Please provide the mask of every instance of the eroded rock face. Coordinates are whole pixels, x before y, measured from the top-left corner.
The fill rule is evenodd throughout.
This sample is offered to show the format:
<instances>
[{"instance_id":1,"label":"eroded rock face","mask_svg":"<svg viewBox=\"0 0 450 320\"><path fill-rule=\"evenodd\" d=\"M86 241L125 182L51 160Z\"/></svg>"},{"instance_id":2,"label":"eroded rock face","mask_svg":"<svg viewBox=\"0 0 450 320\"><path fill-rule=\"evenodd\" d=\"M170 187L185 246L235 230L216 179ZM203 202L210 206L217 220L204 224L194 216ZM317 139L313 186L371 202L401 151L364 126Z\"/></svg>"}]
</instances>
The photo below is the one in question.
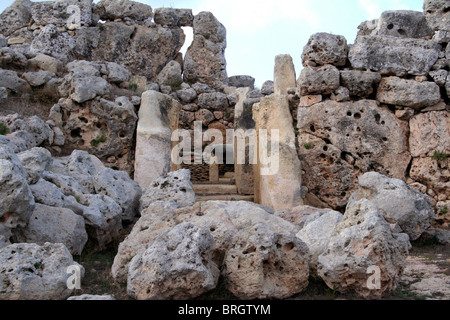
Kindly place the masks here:
<instances>
[{"instance_id":1,"label":"eroded rock face","mask_svg":"<svg viewBox=\"0 0 450 320\"><path fill-rule=\"evenodd\" d=\"M155 23L165 26L174 27L183 27L181 26L189 27L193 27L194 16L191 9L166 8L159 8L155 10L154 17Z\"/></svg>"},{"instance_id":2,"label":"eroded rock face","mask_svg":"<svg viewBox=\"0 0 450 320\"><path fill-rule=\"evenodd\" d=\"M7 240L12 236L14 228L26 226L33 212L35 205L35 201L27 182L27 174L18 157L14 154L13 150L6 146L0 145L0 205L0 215L1 219L0 230L0 235L4 236Z\"/></svg>"},{"instance_id":3,"label":"eroded rock face","mask_svg":"<svg viewBox=\"0 0 450 320\"><path fill-rule=\"evenodd\" d=\"M364 199L351 205L347 209L343 220L338 226L338 232L330 239L326 251L318 257L318 273L328 286L342 292L347 292L351 291L366 299L380 298L396 288L400 276L404 268L410 245L409 240L406 234L392 232L390 226L377 209L370 201ZM380 279L379 286L369 278L374 272L374 267L378 267Z\"/></svg>"},{"instance_id":4,"label":"eroded rock face","mask_svg":"<svg viewBox=\"0 0 450 320\"><path fill-rule=\"evenodd\" d=\"M404 38L424 38L432 36L432 31L428 25L425 16L422 12L406 10L397 10L393 11L384 11L378 21L378 25L375 31L376 35L390 36Z\"/></svg>"},{"instance_id":5,"label":"eroded rock face","mask_svg":"<svg viewBox=\"0 0 450 320\"><path fill-rule=\"evenodd\" d=\"M194 225L190 223L182 223L159 235L142 255L134 257L129 267L127 286L127 292L133 297L140 300L163 299L183 299L194 298L214 288L217 284L219 276L219 270L216 265L211 259L214 248L214 240L209 230Z\"/></svg>"},{"instance_id":6,"label":"eroded rock face","mask_svg":"<svg viewBox=\"0 0 450 320\"><path fill-rule=\"evenodd\" d=\"M403 180L411 158L409 152L407 136L408 130L407 124L399 120L387 109L379 107L375 100L362 100L355 102L341 102L327 101L305 108L298 108L299 148L299 156L302 163L302 168L309 174L302 176L309 190L333 208L340 208L344 207L350 194L356 189L357 177L362 173L374 170Z\"/></svg>"},{"instance_id":7,"label":"eroded rock face","mask_svg":"<svg viewBox=\"0 0 450 320\"><path fill-rule=\"evenodd\" d=\"M412 75L427 75L438 58L440 49L438 44L432 41L417 39L400 38L383 36L359 36L349 52L349 59L353 68L358 69L369 69L374 71L378 71L382 74L401 76Z\"/></svg>"},{"instance_id":8,"label":"eroded rock face","mask_svg":"<svg viewBox=\"0 0 450 320\"><path fill-rule=\"evenodd\" d=\"M417 240L424 231L431 226L435 218L435 214L427 196L409 187L406 183L401 180L387 177L375 172L369 172L359 178L359 183L360 187L349 199L348 207L350 207L356 202L362 199L367 199L371 201L387 221L391 223L398 223L403 232L409 235L411 241Z\"/></svg>"},{"instance_id":9,"label":"eroded rock face","mask_svg":"<svg viewBox=\"0 0 450 320\"><path fill-rule=\"evenodd\" d=\"M143 21L152 17L152 7L148 5L139 2L126 0L100 0L94 7L94 12L97 13L102 20L109 20L113 21L117 19L121 19L128 18L132 20L139 21Z\"/></svg>"},{"instance_id":10,"label":"eroded rock face","mask_svg":"<svg viewBox=\"0 0 450 320\"><path fill-rule=\"evenodd\" d=\"M450 6L447 0L425 0L423 7L425 16L428 23L430 27L434 30L443 30L450 31L450 15L449 10Z\"/></svg>"},{"instance_id":11,"label":"eroded rock face","mask_svg":"<svg viewBox=\"0 0 450 320\"><path fill-rule=\"evenodd\" d=\"M308 42L303 51L302 56L303 66L311 66L312 63L318 66L329 64L337 66L343 66L346 64L348 52L348 46L345 37L326 33L316 33L310 37Z\"/></svg>"},{"instance_id":12,"label":"eroded rock face","mask_svg":"<svg viewBox=\"0 0 450 320\"><path fill-rule=\"evenodd\" d=\"M413 108L414 109L420 109L429 106L435 105L441 100L440 89L436 83L427 81L423 82L418 82L411 80L407 80L396 77L390 77L382 79L378 88L377 96L377 100L383 103Z\"/></svg>"},{"instance_id":13,"label":"eroded rock face","mask_svg":"<svg viewBox=\"0 0 450 320\"><path fill-rule=\"evenodd\" d=\"M20 242L35 243L43 246L46 242L57 243L63 243L68 249L72 255L81 255L84 247L87 242L88 238L83 217L75 214L71 209L59 208L37 204L27 226L18 238Z\"/></svg>"},{"instance_id":14,"label":"eroded rock face","mask_svg":"<svg viewBox=\"0 0 450 320\"><path fill-rule=\"evenodd\" d=\"M297 82L298 82L299 91L302 96L309 95L326 94L330 94L334 91L339 88L340 84L340 75L339 70L335 67L331 65L326 65L326 66L315 68L311 67L307 67L303 69Z\"/></svg>"},{"instance_id":15,"label":"eroded rock face","mask_svg":"<svg viewBox=\"0 0 450 320\"><path fill-rule=\"evenodd\" d=\"M43 27L38 36L35 37L31 44L30 50L34 53L39 53L48 55L65 62L71 61L73 58L73 49L75 48L76 44L75 40L70 36L66 33L59 32L56 26L52 24L50 24L44 27Z\"/></svg>"},{"instance_id":16,"label":"eroded rock face","mask_svg":"<svg viewBox=\"0 0 450 320\"><path fill-rule=\"evenodd\" d=\"M31 10L31 6L32 2L28 0L17 0L10 6L3 11L0 16L0 33L5 36L9 36L15 31L21 28L28 26L32 15Z\"/></svg>"},{"instance_id":17,"label":"eroded rock face","mask_svg":"<svg viewBox=\"0 0 450 320\"><path fill-rule=\"evenodd\" d=\"M84 268L74 261L67 248L62 244L58 244L46 243L42 246L35 244L19 243L0 248L0 299L5 300L65 300L70 296L73 290L68 289L67 282L69 277L68 268L72 266L80 269L80 277L84 277Z\"/></svg>"},{"instance_id":18,"label":"eroded rock face","mask_svg":"<svg viewBox=\"0 0 450 320\"><path fill-rule=\"evenodd\" d=\"M184 78L185 82L199 82L207 84L214 88L222 88L226 83L228 78L226 70L226 61L225 57L226 41L226 28L209 12L201 12L194 17L193 30L194 28L194 39L192 44L187 51L184 62Z\"/></svg>"}]
</instances>

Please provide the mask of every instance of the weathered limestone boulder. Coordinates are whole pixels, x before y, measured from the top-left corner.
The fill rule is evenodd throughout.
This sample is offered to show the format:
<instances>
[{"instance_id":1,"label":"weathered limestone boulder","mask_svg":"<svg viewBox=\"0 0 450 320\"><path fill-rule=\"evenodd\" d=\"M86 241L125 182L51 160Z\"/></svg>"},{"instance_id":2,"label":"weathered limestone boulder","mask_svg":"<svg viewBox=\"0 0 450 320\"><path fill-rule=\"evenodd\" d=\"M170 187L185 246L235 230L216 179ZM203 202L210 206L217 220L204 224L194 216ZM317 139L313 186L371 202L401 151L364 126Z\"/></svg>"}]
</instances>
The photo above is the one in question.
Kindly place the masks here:
<instances>
[{"instance_id":1,"label":"weathered limestone boulder","mask_svg":"<svg viewBox=\"0 0 450 320\"><path fill-rule=\"evenodd\" d=\"M37 26L45 26L51 24L62 27L64 26L71 30L85 26L90 26L92 22L92 14L93 0L59 0L57 1L48 1L34 2L31 4L32 14L32 19ZM79 18L75 19L75 13ZM73 9L74 5L77 9Z\"/></svg>"},{"instance_id":2,"label":"weathered limestone boulder","mask_svg":"<svg viewBox=\"0 0 450 320\"><path fill-rule=\"evenodd\" d=\"M142 193L140 186L134 181L130 177L127 172L114 170L110 168L105 168L96 174L93 178L93 183L96 193L110 197L121 207L121 220L126 221L132 221L139 212L139 203Z\"/></svg>"},{"instance_id":3,"label":"weathered limestone boulder","mask_svg":"<svg viewBox=\"0 0 450 320\"><path fill-rule=\"evenodd\" d=\"M39 53L48 55L60 60L64 62L68 62L73 60L73 50L76 44L75 40L68 34L59 32L56 26L52 24L49 24L41 29L40 33L34 39L31 44L30 51L33 53L38 54Z\"/></svg>"},{"instance_id":4,"label":"weathered limestone boulder","mask_svg":"<svg viewBox=\"0 0 450 320\"><path fill-rule=\"evenodd\" d=\"M435 31L439 30L443 30L450 31L450 20L449 5L448 1L444 0L425 0L423 6L425 16L429 26Z\"/></svg>"},{"instance_id":5,"label":"weathered limestone boulder","mask_svg":"<svg viewBox=\"0 0 450 320\"><path fill-rule=\"evenodd\" d=\"M134 257L129 266L127 289L128 294L135 298L140 300L163 299L183 299L194 298L216 287L219 276L219 270L211 258L214 247L214 239L208 229L198 227L190 223L182 223L170 229L158 236L143 254Z\"/></svg>"},{"instance_id":6,"label":"weathered limestone boulder","mask_svg":"<svg viewBox=\"0 0 450 320\"><path fill-rule=\"evenodd\" d=\"M70 275L70 271L69 267L78 268L80 277L84 277L84 268L74 261L67 248L62 244L55 244L47 243L42 246L35 244L20 243L10 245L0 249L0 300L65 300L72 294L73 290L69 289L67 284Z\"/></svg>"},{"instance_id":7,"label":"weathered limestone boulder","mask_svg":"<svg viewBox=\"0 0 450 320\"><path fill-rule=\"evenodd\" d=\"M155 23L165 26L172 27L192 27L194 22L194 16L191 9L166 8L156 8L154 14L154 19Z\"/></svg>"},{"instance_id":8,"label":"weathered limestone boulder","mask_svg":"<svg viewBox=\"0 0 450 320\"><path fill-rule=\"evenodd\" d=\"M182 69L180 64L176 61L170 61L163 69L159 74L155 80L160 86L165 86L163 85L175 87L182 83Z\"/></svg>"},{"instance_id":9,"label":"weathered limestone boulder","mask_svg":"<svg viewBox=\"0 0 450 320\"><path fill-rule=\"evenodd\" d=\"M270 80L268 80L263 83L261 87L261 93L264 95L270 95L274 93L274 82Z\"/></svg>"},{"instance_id":10,"label":"weathered limestone boulder","mask_svg":"<svg viewBox=\"0 0 450 320\"><path fill-rule=\"evenodd\" d=\"M45 84L46 83L55 76L55 75L50 72L40 70L42 71L34 72L28 72L23 74L23 76L29 84L33 87L37 87Z\"/></svg>"},{"instance_id":11,"label":"weathered limestone boulder","mask_svg":"<svg viewBox=\"0 0 450 320\"><path fill-rule=\"evenodd\" d=\"M166 175L159 178L146 188L142 197L140 200L140 204L141 208L147 208L151 203L159 201L173 201L181 207L192 206L195 202L195 194L191 180L191 175L189 170L184 169L173 172L170 172Z\"/></svg>"},{"instance_id":12,"label":"weathered limestone boulder","mask_svg":"<svg viewBox=\"0 0 450 320\"><path fill-rule=\"evenodd\" d=\"M99 15L100 19L105 20L109 20L113 21L117 19L121 19L128 18L135 21L143 21L152 17L152 9L149 5L142 3L134 1L124 0L100 0L94 7L94 12Z\"/></svg>"},{"instance_id":13,"label":"weathered limestone boulder","mask_svg":"<svg viewBox=\"0 0 450 320\"><path fill-rule=\"evenodd\" d=\"M418 157L433 156L433 153L438 150L446 154L450 154L450 114L446 111L431 111L433 112L420 113L411 118L410 123L410 133L409 142L411 155L414 157Z\"/></svg>"},{"instance_id":14,"label":"weathered limestone boulder","mask_svg":"<svg viewBox=\"0 0 450 320\"><path fill-rule=\"evenodd\" d=\"M27 173L27 180L29 184L33 184L37 182L40 178L41 174L45 171L47 166L53 161L51 154L47 149L35 147L26 151L17 154L18 157Z\"/></svg>"},{"instance_id":15,"label":"weathered limestone boulder","mask_svg":"<svg viewBox=\"0 0 450 320\"><path fill-rule=\"evenodd\" d=\"M137 130L135 169L135 179L143 189L150 186L157 178L166 174L171 170L172 162L171 156L172 152L172 132L178 128L179 113L181 109L180 103L168 96L155 91L147 91L142 94L141 106L139 112L139 120Z\"/></svg>"},{"instance_id":16,"label":"weathered limestone boulder","mask_svg":"<svg viewBox=\"0 0 450 320\"><path fill-rule=\"evenodd\" d=\"M274 215L279 217L295 225L297 234L301 230L306 226L319 218L325 215L329 217L335 215L336 211L330 209L324 208L318 208L307 205L302 205L296 207L285 210L278 210L274 212Z\"/></svg>"},{"instance_id":17,"label":"weathered limestone boulder","mask_svg":"<svg viewBox=\"0 0 450 320\"><path fill-rule=\"evenodd\" d=\"M378 21L378 25L375 31L375 35L390 36L404 38L426 38L432 36L433 32L428 25L425 16L422 12L407 10L397 10L393 11L384 11Z\"/></svg>"},{"instance_id":18,"label":"weathered limestone boulder","mask_svg":"<svg viewBox=\"0 0 450 320\"><path fill-rule=\"evenodd\" d=\"M26 228L25 227L17 238L20 242L35 243L43 246L46 242L55 243L61 243L65 245L72 255L81 255L84 247L89 237L86 232L84 219L69 209L53 207L37 204Z\"/></svg>"},{"instance_id":19,"label":"weathered limestone boulder","mask_svg":"<svg viewBox=\"0 0 450 320\"><path fill-rule=\"evenodd\" d=\"M439 70L431 71L429 75L433 78L434 82L440 86L445 86L447 77L448 75L448 71L446 70L441 69Z\"/></svg>"},{"instance_id":20,"label":"weathered limestone boulder","mask_svg":"<svg viewBox=\"0 0 450 320\"><path fill-rule=\"evenodd\" d=\"M319 256L324 253L328 247L328 244L331 238L335 233L338 225L343 219L343 215L336 211L330 211L321 215L308 223L305 223L304 227L295 235L308 246L311 255L310 266L310 274L317 277L317 261ZM307 217L310 219L313 217Z\"/></svg>"},{"instance_id":21,"label":"weathered limestone boulder","mask_svg":"<svg viewBox=\"0 0 450 320\"><path fill-rule=\"evenodd\" d=\"M30 91L31 88L27 82L19 77L17 73L18 72L13 71L0 69L0 86L10 90L16 93L20 93L20 94L25 92Z\"/></svg>"},{"instance_id":22,"label":"weathered limestone boulder","mask_svg":"<svg viewBox=\"0 0 450 320\"><path fill-rule=\"evenodd\" d=\"M194 33L194 39L191 45L187 50L184 61L184 81L193 83L198 82L207 84L212 87L218 89L222 88L226 83L228 78L226 70L226 61L225 57L226 41L226 28L216 19L212 13L208 12L201 12L194 17L193 29Z\"/></svg>"},{"instance_id":23,"label":"weathered limestone boulder","mask_svg":"<svg viewBox=\"0 0 450 320\"><path fill-rule=\"evenodd\" d=\"M327 65L325 66L316 68L310 67L305 67L301 72L298 82L299 93L303 96L307 95L330 94L334 91L340 87L340 74L339 70L335 67L331 65Z\"/></svg>"},{"instance_id":24,"label":"weathered limestone boulder","mask_svg":"<svg viewBox=\"0 0 450 320\"><path fill-rule=\"evenodd\" d=\"M224 271L228 290L241 299L260 299L275 298L280 299L289 297L306 289L309 275L308 264L309 256L308 247L293 234L292 230L279 229L279 225L257 224L247 229L243 229L232 239L233 243L225 258L226 269Z\"/></svg>"},{"instance_id":25,"label":"weathered limestone boulder","mask_svg":"<svg viewBox=\"0 0 450 320\"><path fill-rule=\"evenodd\" d=\"M95 27L83 28L77 31L75 36L76 44L74 51L76 55L90 61L113 61L125 67L131 71L133 75L145 76L149 81L153 81L161 71L170 61L175 60L185 40L185 36L182 29L177 27L168 28L157 25L154 27L147 27L143 25L128 25L124 23L116 22L105 22L101 28Z\"/></svg>"},{"instance_id":26,"label":"weathered limestone boulder","mask_svg":"<svg viewBox=\"0 0 450 320\"><path fill-rule=\"evenodd\" d=\"M427 81L423 82L419 82L412 80L407 80L396 77L388 77L381 80L377 93L377 100L383 103L419 109L430 106L436 105L441 99L439 86L436 83Z\"/></svg>"},{"instance_id":27,"label":"weathered limestone boulder","mask_svg":"<svg viewBox=\"0 0 450 320\"><path fill-rule=\"evenodd\" d=\"M222 111L226 110L229 106L229 103L226 94L219 92L212 92L208 93L203 93L198 96L198 100L197 105L201 108L207 109L213 111Z\"/></svg>"},{"instance_id":28,"label":"weathered limestone boulder","mask_svg":"<svg viewBox=\"0 0 450 320\"><path fill-rule=\"evenodd\" d=\"M349 59L353 68L358 69L377 71L384 75L393 75L397 76L416 75L416 76L427 75L439 57L440 45L432 41L417 39L400 38L385 36L359 36L356 40L354 45L350 48L349 55Z\"/></svg>"},{"instance_id":29,"label":"weathered limestone boulder","mask_svg":"<svg viewBox=\"0 0 450 320\"><path fill-rule=\"evenodd\" d=\"M108 81L113 83L117 83L119 84L123 82L128 82L131 78L132 75L130 71L122 66L116 63L112 62L108 62L106 63L106 67L108 74Z\"/></svg>"},{"instance_id":30,"label":"weathered limestone boulder","mask_svg":"<svg viewBox=\"0 0 450 320\"><path fill-rule=\"evenodd\" d=\"M255 80L256 79L252 77L247 75L238 75L236 76L232 76L228 78L228 85L231 87L242 88L249 87L252 91L254 88Z\"/></svg>"},{"instance_id":31,"label":"weathered limestone boulder","mask_svg":"<svg viewBox=\"0 0 450 320\"><path fill-rule=\"evenodd\" d=\"M7 240L12 236L14 229L26 226L33 212L35 205L35 201L27 182L27 174L18 157L14 154L13 150L6 146L0 144L0 219L0 235L4 236Z\"/></svg>"},{"instance_id":32,"label":"weathered limestone boulder","mask_svg":"<svg viewBox=\"0 0 450 320\"><path fill-rule=\"evenodd\" d=\"M50 73L56 74L60 74L63 70L64 67L62 62L59 60L48 55L43 54L39 53L33 58L29 60L28 61L29 66L32 67L36 67L42 70L52 72Z\"/></svg>"},{"instance_id":33,"label":"weathered limestone boulder","mask_svg":"<svg viewBox=\"0 0 450 320\"><path fill-rule=\"evenodd\" d=\"M362 199L366 199L370 200L389 223L398 223L403 232L409 235L412 241L417 240L426 229L431 226L435 218L435 214L427 196L409 187L406 183L401 180L387 177L375 172L370 172L363 175L359 178L359 182L360 188L350 197L348 207L350 207L356 202Z\"/></svg>"},{"instance_id":34,"label":"weathered limestone boulder","mask_svg":"<svg viewBox=\"0 0 450 320\"><path fill-rule=\"evenodd\" d=\"M214 121L215 119L215 118L214 114L210 111L206 109L201 109L196 112L195 113L195 120L198 121L202 122L202 125L206 127L208 127L210 123Z\"/></svg>"},{"instance_id":35,"label":"weathered limestone boulder","mask_svg":"<svg viewBox=\"0 0 450 320\"><path fill-rule=\"evenodd\" d=\"M104 79L100 77L90 76L86 76L82 77L74 76L71 80L71 85L73 93L70 96L70 98L78 103L82 103L93 99L98 96L102 96L110 92L110 86L108 82Z\"/></svg>"},{"instance_id":36,"label":"weathered limestone boulder","mask_svg":"<svg viewBox=\"0 0 450 320\"><path fill-rule=\"evenodd\" d=\"M407 235L402 233L395 233L391 231L391 227L374 205L370 201L363 199L348 206L343 221L339 224L337 232L329 241L326 251L318 257L318 274L329 287L340 292L354 292L362 298L371 299L378 299L395 289L405 266L408 251L411 246ZM370 278L372 275L380 277L378 283Z\"/></svg>"},{"instance_id":37,"label":"weathered limestone boulder","mask_svg":"<svg viewBox=\"0 0 450 320\"><path fill-rule=\"evenodd\" d=\"M344 66L347 60L348 50L347 40L343 36L324 33L316 33L310 37L308 42L303 49L302 57L303 65L306 66L320 66L328 64L338 66Z\"/></svg>"},{"instance_id":38,"label":"weathered limestone boulder","mask_svg":"<svg viewBox=\"0 0 450 320\"><path fill-rule=\"evenodd\" d=\"M327 203L333 209L344 208L350 195L357 187L357 177L362 173L375 170L384 174L401 179L405 179L405 175L411 159L408 142L408 125L399 119L386 108L380 108L375 100L361 100L356 102L341 102L327 101L305 108L298 108L299 147L298 152L303 168L308 174L303 177L306 187L322 201Z\"/></svg>"},{"instance_id":39,"label":"weathered limestone boulder","mask_svg":"<svg viewBox=\"0 0 450 320\"><path fill-rule=\"evenodd\" d=\"M374 91L381 79L381 75L377 72L364 71L358 70L340 70L341 83L344 87L348 88L351 96L358 96L364 98L368 98Z\"/></svg>"},{"instance_id":40,"label":"weathered limestone boulder","mask_svg":"<svg viewBox=\"0 0 450 320\"><path fill-rule=\"evenodd\" d=\"M291 56L287 54L275 56L274 77L274 93L278 95L287 95L287 89L296 87L296 76L294 64Z\"/></svg>"},{"instance_id":41,"label":"weathered limestone boulder","mask_svg":"<svg viewBox=\"0 0 450 320\"><path fill-rule=\"evenodd\" d=\"M28 0L17 0L3 11L0 15L0 33L7 37L16 31L20 29L29 25L31 18L31 6L32 2Z\"/></svg>"},{"instance_id":42,"label":"weathered limestone boulder","mask_svg":"<svg viewBox=\"0 0 450 320\"><path fill-rule=\"evenodd\" d=\"M176 91L176 94L182 103L188 104L194 101L197 97L197 92L192 88L188 88L184 89L181 89ZM185 104L183 107L184 110L189 111L197 111L191 109L187 110Z\"/></svg>"},{"instance_id":43,"label":"weathered limestone boulder","mask_svg":"<svg viewBox=\"0 0 450 320\"><path fill-rule=\"evenodd\" d=\"M283 95L274 95L262 98L260 103L253 105L253 117L255 124L255 129L258 134L258 144L259 160L255 170L255 202L271 207L276 210L291 208L302 204L301 195L301 165L296 151L295 140L295 135L292 116L290 112L287 96ZM261 129L267 130L267 136L262 137L263 131Z\"/></svg>"},{"instance_id":44,"label":"weathered limestone boulder","mask_svg":"<svg viewBox=\"0 0 450 320\"><path fill-rule=\"evenodd\" d=\"M85 150L103 160L110 166L121 170L131 172L134 140L134 136L137 120L137 116L133 104L125 97L118 97L115 101L111 101L101 98L87 101L82 108L71 99L62 99L52 109L51 115L56 124L63 119L63 123L61 123L65 138L66 146L82 150Z\"/></svg>"}]
</instances>

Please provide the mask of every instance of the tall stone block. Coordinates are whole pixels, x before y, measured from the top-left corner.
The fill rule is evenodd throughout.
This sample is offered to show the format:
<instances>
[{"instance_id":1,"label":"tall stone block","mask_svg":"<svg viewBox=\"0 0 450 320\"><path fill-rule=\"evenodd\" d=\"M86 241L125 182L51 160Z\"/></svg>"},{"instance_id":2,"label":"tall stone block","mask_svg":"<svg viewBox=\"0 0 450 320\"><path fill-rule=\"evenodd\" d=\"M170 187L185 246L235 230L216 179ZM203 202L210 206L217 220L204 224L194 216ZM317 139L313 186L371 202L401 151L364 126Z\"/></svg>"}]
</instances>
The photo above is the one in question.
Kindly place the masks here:
<instances>
[{"instance_id":1,"label":"tall stone block","mask_svg":"<svg viewBox=\"0 0 450 320\"><path fill-rule=\"evenodd\" d=\"M168 173L172 168L171 154L173 145L171 140L172 132L178 128L178 115L181 109L181 105L169 96L155 91L150 90L143 93L142 97L137 130L135 169L135 179L139 184L143 188L150 186L157 178Z\"/></svg>"},{"instance_id":2,"label":"tall stone block","mask_svg":"<svg viewBox=\"0 0 450 320\"><path fill-rule=\"evenodd\" d=\"M295 69L291 55L285 54L275 56L274 79L274 91L276 95L286 95L289 88L293 88L297 86Z\"/></svg>"},{"instance_id":3,"label":"tall stone block","mask_svg":"<svg viewBox=\"0 0 450 320\"><path fill-rule=\"evenodd\" d=\"M293 126L293 120L290 112L288 99L286 95L273 95L262 98L260 103L253 105L253 118L255 122L255 127L258 140L258 161L255 167L255 202L280 210L292 208L302 204L301 191L301 165L297 153L295 143L295 134ZM278 140L278 146L272 142ZM268 130L265 136L264 129ZM275 138L278 132L278 139Z\"/></svg>"},{"instance_id":4,"label":"tall stone block","mask_svg":"<svg viewBox=\"0 0 450 320\"><path fill-rule=\"evenodd\" d=\"M250 87L236 89L236 93L238 102L235 107L235 122L234 120L235 138L234 146L235 178L236 184L239 194L254 194L254 188L253 165L251 157L251 152L255 150L256 146L256 137L251 133L254 133L255 123L252 117L252 106L248 106L244 104L247 95L250 90ZM241 159L237 158L241 155Z\"/></svg>"}]
</instances>

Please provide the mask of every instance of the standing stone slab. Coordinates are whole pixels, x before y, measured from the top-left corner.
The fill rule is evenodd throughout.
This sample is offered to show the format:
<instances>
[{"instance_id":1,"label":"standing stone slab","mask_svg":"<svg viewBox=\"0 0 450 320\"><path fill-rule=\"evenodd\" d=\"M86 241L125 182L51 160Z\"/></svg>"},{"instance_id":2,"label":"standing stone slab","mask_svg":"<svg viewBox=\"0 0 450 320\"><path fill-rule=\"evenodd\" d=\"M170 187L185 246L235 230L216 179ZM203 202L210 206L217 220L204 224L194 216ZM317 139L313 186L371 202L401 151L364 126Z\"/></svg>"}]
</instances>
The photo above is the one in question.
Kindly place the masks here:
<instances>
[{"instance_id":1,"label":"standing stone slab","mask_svg":"<svg viewBox=\"0 0 450 320\"><path fill-rule=\"evenodd\" d=\"M255 202L271 207L276 210L292 208L302 204L301 193L301 165L297 155L295 143L295 135L292 116L290 112L288 99L286 95L273 95L262 98L260 103L253 105L253 117L258 138L258 163L255 168ZM261 129L267 129L267 144L261 142L263 132ZM278 149L273 150L272 147L277 147L271 142L278 142ZM276 134L277 132L272 130L278 130L278 140L272 133ZM270 159L263 159L262 156L268 157Z\"/></svg>"},{"instance_id":2,"label":"standing stone slab","mask_svg":"<svg viewBox=\"0 0 450 320\"><path fill-rule=\"evenodd\" d=\"M287 54L279 55L275 56L274 79L274 93L278 95L286 95L289 88L296 88L296 76L294 64L291 56Z\"/></svg>"},{"instance_id":3,"label":"standing stone slab","mask_svg":"<svg viewBox=\"0 0 450 320\"><path fill-rule=\"evenodd\" d=\"M136 155L135 164L135 179L143 189L148 186L157 178L166 174L171 170L172 164L171 158L172 148L172 131L178 129L178 119L181 108L180 104L169 96L151 90L143 93L139 113L139 118L137 130Z\"/></svg>"}]
</instances>

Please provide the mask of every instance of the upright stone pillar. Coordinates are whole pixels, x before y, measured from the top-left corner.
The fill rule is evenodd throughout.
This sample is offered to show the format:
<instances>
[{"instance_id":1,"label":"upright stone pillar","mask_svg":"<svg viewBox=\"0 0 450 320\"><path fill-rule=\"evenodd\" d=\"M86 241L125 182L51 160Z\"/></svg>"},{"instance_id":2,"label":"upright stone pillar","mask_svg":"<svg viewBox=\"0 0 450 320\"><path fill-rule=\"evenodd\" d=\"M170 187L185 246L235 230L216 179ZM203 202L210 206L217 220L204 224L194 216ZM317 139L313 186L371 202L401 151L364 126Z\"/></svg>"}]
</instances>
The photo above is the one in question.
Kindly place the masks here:
<instances>
[{"instance_id":1,"label":"upright stone pillar","mask_svg":"<svg viewBox=\"0 0 450 320\"><path fill-rule=\"evenodd\" d=\"M301 188L301 164L299 160L295 143L296 137L286 89L296 86L296 80L295 71L292 59L289 55L280 55L275 58L274 79L274 94L262 98L260 103L253 105L253 117L258 144L258 156L257 163L254 167L254 180L255 202L271 207L276 210L287 209L302 205Z\"/></svg>"},{"instance_id":2,"label":"upright stone pillar","mask_svg":"<svg viewBox=\"0 0 450 320\"><path fill-rule=\"evenodd\" d=\"M238 101L235 107L235 116L234 127L235 131L234 144L234 156L235 176L235 180L238 191L239 194L248 195L254 194L254 188L253 165L251 158L253 151L257 150L256 141L257 143L255 132L254 133L255 124L252 117L252 110L251 106L245 106L244 102L250 89L249 87L236 89L236 94L238 98Z\"/></svg>"},{"instance_id":3,"label":"upright stone pillar","mask_svg":"<svg viewBox=\"0 0 450 320\"><path fill-rule=\"evenodd\" d=\"M291 56L287 54L282 54L275 57L274 78L274 93L277 95L287 95L287 91L289 88L293 88L297 87L295 68L293 61Z\"/></svg>"},{"instance_id":4,"label":"upright stone pillar","mask_svg":"<svg viewBox=\"0 0 450 320\"><path fill-rule=\"evenodd\" d=\"M178 119L181 106L178 102L167 95L151 90L143 93L139 113L139 117L137 129L136 154L135 161L135 179L143 189L152 184L154 180L168 173L173 168L171 158L172 149L174 144L171 140L172 132L178 128Z\"/></svg>"}]
</instances>

